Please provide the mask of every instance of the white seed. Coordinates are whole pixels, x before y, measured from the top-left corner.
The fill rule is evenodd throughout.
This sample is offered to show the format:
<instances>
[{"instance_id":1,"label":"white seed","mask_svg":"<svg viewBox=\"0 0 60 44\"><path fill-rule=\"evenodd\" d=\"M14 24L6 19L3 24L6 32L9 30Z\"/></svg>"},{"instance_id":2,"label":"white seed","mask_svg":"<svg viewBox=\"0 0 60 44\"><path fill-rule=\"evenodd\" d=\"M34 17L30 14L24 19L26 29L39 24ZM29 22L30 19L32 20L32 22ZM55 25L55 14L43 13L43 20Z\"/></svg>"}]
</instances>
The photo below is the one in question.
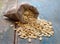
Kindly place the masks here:
<instances>
[{"instance_id":1,"label":"white seed","mask_svg":"<svg viewBox=\"0 0 60 44\"><path fill-rule=\"evenodd\" d=\"M33 36L31 37L36 39L37 37L38 36Z\"/></svg>"},{"instance_id":2,"label":"white seed","mask_svg":"<svg viewBox=\"0 0 60 44\"><path fill-rule=\"evenodd\" d=\"M54 31L51 31L51 33L54 33Z\"/></svg>"},{"instance_id":3,"label":"white seed","mask_svg":"<svg viewBox=\"0 0 60 44\"><path fill-rule=\"evenodd\" d=\"M21 32L19 32L18 35L21 35Z\"/></svg>"},{"instance_id":4,"label":"white seed","mask_svg":"<svg viewBox=\"0 0 60 44\"><path fill-rule=\"evenodd\" d=\"M12 27L15 25L10 25Z\"/></svg>"},{"instance_id":5,"label":"white seed","mask_svg":"<svg viewBox=\"0 0 60 44\"><path fill-rule=\"evenodd\" d=\"M43 34L42 34L38 36L40 36L41 37L45 35Z\"/></svg>"},{"instance_id":6,"label":"white seed","mask_svg":"<svg viewBox=\"0 0 60 44\"><path fill-rule=\"evenodd\" d=\"M55 34L54 33L53 31L48 33L51 35Z\"/></svg>"},{"instance_id":7,"label":"white seed","mask_svg":"<svg viewBox=\"0 0 60 44\"><path fill-rule=\"evenodd\" d=\"M51 26L49 26L49 28L54 28Z\"/></svg>"},{"instance_id":8,"label":"white seed","mask_svg":"<svg viewBox=\"0 0 60 44\"><path fill-rule=\"evenodd\" d=\"M39 40L42 40L42 37L40 37Z\"/></svg>"},{"instance_id":9,"label":"white seed","mask_svg":"<svg viewBox=\"0 0 60 44\"><path fill-rule=\"evenodd\" d=\"M21 35L20 38L24 39L23 35L22 37Z\"/></svg>"},{"instance_id":10,"label":"white seed","mask_svg":"<svg viewBox=\"0 0 60 44\"><path fill-rule=\"evenodd\" d=\"M48 35L49 38L51 35Z\"/></svg>"},{"instance_id":11,"label":"white seed","mask_svg":"<svg viewBox=\"0 0 60 44\"><path fill-rule=\"evenodd\" d=\"M28 38L28 41L31 42L31 40L32 39Z\"/></svg>"},{"instance_id":12,"label":"white seed","mask_svg":"<svg viewBox=\"0 0 60 44\"><path fill-rule=\"evenodd\" d=\"M51 21L50 23L49 21L49 25L52 25Z\"/></svg>"}]
</instances>

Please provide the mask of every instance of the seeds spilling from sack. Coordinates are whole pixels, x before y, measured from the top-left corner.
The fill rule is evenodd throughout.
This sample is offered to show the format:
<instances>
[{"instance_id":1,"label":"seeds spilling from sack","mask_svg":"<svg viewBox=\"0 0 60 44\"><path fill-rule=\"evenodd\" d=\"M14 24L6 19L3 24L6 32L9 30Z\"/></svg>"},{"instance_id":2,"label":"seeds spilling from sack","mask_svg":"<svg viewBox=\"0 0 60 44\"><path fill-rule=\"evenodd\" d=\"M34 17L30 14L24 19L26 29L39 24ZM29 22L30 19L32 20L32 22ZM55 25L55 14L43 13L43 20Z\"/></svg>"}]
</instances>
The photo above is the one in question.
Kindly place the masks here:
<instances>
[{"instance_id":1,"label":"seeds spilling from sack","mask_svg":"<svg viewBox=\"0 0 60 44\"><path fill-rule=\"evenodd\" d=\"M19 7L21 8L18 8L17 13L11 10L8 11L6 15L5 13L5 16L14 20L20 20L17 22L16 23L18 27L16 30L18 34L19 37L24 39L28 39L28 40L30 43L32 38L33 39L34 37L34 39L38 38L40 40L44 39L42 37L46 36L47 37L53 36L54 34L53 28L52 27L52 23L50 22L45 21L47 20L42 19L38 20L37 18L39 14L39 13L36 8L28 4L23 4ZM28 23L23 23L26 21ZM15 9L13 8L13 10L17 10Z\"/></svg>"},{"instance_id":2,"label":"seeds spilling from sack","mask_svg":"<svg viewBox=\"0 0 60 44\"><path fill-rule=\"evenodd\" d=\"M29 42L31 38L32 39L35 38L35 39L38 38L40 40L42 40L43 35L44 36L49 37L54 35L54 32L52 27L52 23L50 22L45 21L47 20L42 19L38 20L34 18L28 18L27 16L28 20L27 18L28 23L27 24L23 24L19 22L16 22L19 27L19 28L16 29L17 32L19 37L24 39L28 39Z\"/></svg>"}]
</instances>

